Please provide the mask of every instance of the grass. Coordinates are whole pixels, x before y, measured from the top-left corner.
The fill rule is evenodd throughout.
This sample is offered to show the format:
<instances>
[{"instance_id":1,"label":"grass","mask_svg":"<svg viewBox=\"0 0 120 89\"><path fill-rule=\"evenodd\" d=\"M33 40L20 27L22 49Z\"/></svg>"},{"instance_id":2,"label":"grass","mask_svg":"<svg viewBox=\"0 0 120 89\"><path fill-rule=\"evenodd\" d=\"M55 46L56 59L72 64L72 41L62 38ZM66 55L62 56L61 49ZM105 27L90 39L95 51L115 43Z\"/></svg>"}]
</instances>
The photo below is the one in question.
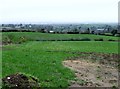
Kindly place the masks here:
<instances>
[{"instance_id":1,"label":"grass","mask_svg":"<svg viewBox=\"0 0 120 89\"><path fill-rule=\"evenodd\" d=\"M10 40L14 43L25 41L34 41L49 40L54 40L52 41L61 40L83 40L87 39L86 42L89 38L92 42L93 41L96 39L103 39L104 41L113 40L118 40L118 37L108 36L99 35L87 34L51 34L47 33L49 34L45 33L33 32L3 32L3 40L4 42ZM22 39L23 38L25 39Z\"/></svg>"},{"instance_id":2,"label":"grass","mask_svg":"<svg viewBox=\"0 0 120 89\"><path fill-rule=\"evenodd\" d=\"M52 52L57 51L62 51L77 52L96 52L111 53L118 53L118 43L116 42L103 42L87 41L73 41L75 42L71 41L67 41L61 42L63 41L56 41L58 42L54 41L50 42L51 41L43 42L39 42L33 41L35 42L30 42L27 44L22 46L25 47L26 47L34 49L40 49L42 51L54 51Z\"/></svg>"},{"instance_id":3,"label":"grass","mask_svg":"<svg viewBox=\"0 0 120 89\"><path fill-rule=\"evenodd\" d=\"M32 40L34 41L29 41L22 44L15 44L7 45L3 47L2 56L2 72L3 77L7 76L7 75L21 72L24 73L29 74L36 77L40 80L40 83L41 87L57 87L61 88L64 87L68 87L69 83L69 80L74 80L75 77L74 72L67 68L62 65L62 61L63 61L71 57L81 56L79 55L81 54L74 54L71 52L92 52L111 53L118 53L118 42L98 41L36 41ZM59 37L63 38L72 37L91 37L90 39L94 38L94 36L97 37L96 35L89 35L89 36L84 34L83 36L82 34L76 35L72 35L58 34L60 35L55 34L51 34L35 33L30 33L24 32L26 33L3 33L3 37L7 36L12 34L13 36L14 41L16 40L17 43L19 37L24 36L25 36L28 38L34 39L43 37L45 39L54 39L52 38L58 39ZM103 39L116 39L118 38L104 36L106 37Z\"/></svg>"},{"instance_id":4,"label":"grass","mask_svg":"<svg viewBox=\"0 0 120 89\"><path fill-rule=\"evenodd\" d=\"M4 47L3 50L3 55L2 53L3 59L2 57L3 77L4 77L9 74L12 74L17 72L21 72L25 73L30 74L39 78L40 82L42 87L67 87L69 84L68 80L70 80L74 78L74 73L67 68L66 68L62 65L62 61L70 57L78 56L79 55L75 54L65 52L65 51L76 52L94 52L113 53L117 53L117 43L115 42L71 42L38 42L34 41L36 42L29 42L19 45L9 45ZM7 49L7 48L11 48L12 49ZM5 49L7 50L4 50Z\"/></svg>"},{"instance_id":5,"label":"grass","mask_svg":"<svg viewBox=\"0 0 120 89\"><path fill-rule=\"evenodd\" d=\"M40 82L42 87L67 87L68 85L68 80L70 80L74 78L74 74L68 69L64 67L63 68L62 61L65 59L70 56L74 56L72 54L68 54L63 52L57 52L59 53L53 52L46 52L46 51L42 49L42 50L37 48L38 46L38 44L35 43L33 47L31 49L31 43L27 43L29 44L25 44L18 47L14 46L14 49L12 50L3 51L3 69L3 77L9 74L12 74L17 72L21 72L25 73L30 74L39 78ZM41 43L39 46L42 46ZM34 47L35 46L37 47Z\"/></svg>"}]
</instances>

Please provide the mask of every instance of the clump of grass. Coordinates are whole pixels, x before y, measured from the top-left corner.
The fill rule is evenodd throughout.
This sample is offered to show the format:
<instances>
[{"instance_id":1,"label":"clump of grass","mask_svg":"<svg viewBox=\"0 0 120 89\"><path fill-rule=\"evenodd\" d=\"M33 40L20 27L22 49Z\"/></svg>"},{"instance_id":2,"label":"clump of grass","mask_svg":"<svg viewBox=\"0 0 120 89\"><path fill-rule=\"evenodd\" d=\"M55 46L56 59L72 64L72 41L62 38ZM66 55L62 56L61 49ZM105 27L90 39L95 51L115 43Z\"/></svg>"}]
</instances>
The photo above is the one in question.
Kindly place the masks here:
<instances>
[{"instance_id":1,"label":"clump of grass","mask_svg":"<svg viewBox=\"0 0 120 89\"><path fill-rule=\"evenodd\" d=\"M27 42L27 38L23 37L20 37L18 43L20 44L24 42Z\"/></svg>"},{"instance_id":2,"label":"clump of grass","mask_svg":"<svg viewBox=\"0 0 120 89\"><path fill-rule=\"evenodd\" d=\"M9 37L5 37L2 42L4 44L11 44L12 42L12 41Z\"/></svg>"}]
</instances>

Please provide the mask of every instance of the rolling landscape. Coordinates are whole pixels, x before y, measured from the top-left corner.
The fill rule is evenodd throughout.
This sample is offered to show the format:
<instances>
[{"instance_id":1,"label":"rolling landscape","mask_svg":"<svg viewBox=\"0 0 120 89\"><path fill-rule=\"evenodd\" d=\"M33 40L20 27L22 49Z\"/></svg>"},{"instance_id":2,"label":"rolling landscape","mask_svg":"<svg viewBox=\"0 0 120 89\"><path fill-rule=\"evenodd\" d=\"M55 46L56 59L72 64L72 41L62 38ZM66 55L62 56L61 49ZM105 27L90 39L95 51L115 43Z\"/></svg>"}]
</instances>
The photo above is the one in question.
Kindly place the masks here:
<instances>
[{"instance_id":1,"label":"rolling landscape","mask_svg":"<svg viewBox=\"0 0 120 89\"><path fill-rule=\"evenodd\" d=\"M120 61L119 59L120 55L119 51L120 41L120 4L119 0L1 0L0 5L0 67L0 89L119 89L120 87L119 71L120 67Z\"/></svg>"},{"instance_id":2,"label":"rolling landscape","mask_svg":"<svg viewBox=\"0 0 120 89\"><path fill-rule=\"evenodd\" d=\"M46 88L44 87L51 88L51 89L55 87L58 88L63 88L84 87L118 87L118 58L119 52L118 54L119 33L115 33L118 34L117 36L112 34L113 33L102 34L84 33L72 33L73 32L71 29L71 33L49 33L43 32L43 27L42 30L33 32L33 30L28 32L27 31L22 32L17 30L12 32L7 30L6 32L2 32L2 72L3 82L8 84L3 87L3 88L18 87L24 87L17 81L21 81L19 78L21 73L22 74L28 76L36 77L38 85L31 84L30 88L28 88L28 84L24 85L27 89L39 89L39 87ZM13 79L14 80L8 81L7 77L10 76L12 80L12 77L18 76L19 75L18 79L20 80L16 81ZM34 84L35 80L31 80ZM14 86L17 85L19 86Z\"/></svg>"}]
</instances>

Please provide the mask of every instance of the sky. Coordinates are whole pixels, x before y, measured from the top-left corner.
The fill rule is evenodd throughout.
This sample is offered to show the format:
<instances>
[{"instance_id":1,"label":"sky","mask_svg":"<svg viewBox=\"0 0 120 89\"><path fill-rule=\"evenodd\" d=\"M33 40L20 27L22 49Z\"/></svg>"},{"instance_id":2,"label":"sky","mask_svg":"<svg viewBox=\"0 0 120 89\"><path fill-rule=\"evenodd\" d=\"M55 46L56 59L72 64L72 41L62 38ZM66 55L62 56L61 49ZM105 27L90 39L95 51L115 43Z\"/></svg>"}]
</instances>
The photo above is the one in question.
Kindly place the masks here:
<instances>
[{"instance_id":1,"label":"sky","mask_svg":"<svg viewBox=\"0 0 120 89\"><path fill-rule=\"evenodd\" d=\"M118 4L119 0L0 0L0 23L107 23L105 22L110 23L118 22Z\"/></svg>"}]
</instances>

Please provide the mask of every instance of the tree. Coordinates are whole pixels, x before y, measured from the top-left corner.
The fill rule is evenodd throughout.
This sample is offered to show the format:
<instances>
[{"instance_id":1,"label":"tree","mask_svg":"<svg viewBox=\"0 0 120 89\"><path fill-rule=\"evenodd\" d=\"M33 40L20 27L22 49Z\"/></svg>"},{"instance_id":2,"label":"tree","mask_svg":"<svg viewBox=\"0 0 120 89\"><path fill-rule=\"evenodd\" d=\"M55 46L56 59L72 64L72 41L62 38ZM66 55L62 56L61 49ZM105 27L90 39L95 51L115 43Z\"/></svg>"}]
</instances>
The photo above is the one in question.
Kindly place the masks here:
<instances>
[{"instance_id":1,"label":"tree","mask_svg":"<svg viewBox=\"0 0 120 89\"><path fill-rule=\"evenodd\" d=\"M117 30L112 30L111 33L114 37L115 34L117 34Z\"/></svg>"},{"instance_id":2,"label":"tree","mask_svg":"<svg viewBox=\"0 0 120 89\"><path fill-rule=\"evenodd\" d=\"M87 28L86 33L89 34L90 34L90 30L91 29Z\"/></svg>"}]
</instances>

